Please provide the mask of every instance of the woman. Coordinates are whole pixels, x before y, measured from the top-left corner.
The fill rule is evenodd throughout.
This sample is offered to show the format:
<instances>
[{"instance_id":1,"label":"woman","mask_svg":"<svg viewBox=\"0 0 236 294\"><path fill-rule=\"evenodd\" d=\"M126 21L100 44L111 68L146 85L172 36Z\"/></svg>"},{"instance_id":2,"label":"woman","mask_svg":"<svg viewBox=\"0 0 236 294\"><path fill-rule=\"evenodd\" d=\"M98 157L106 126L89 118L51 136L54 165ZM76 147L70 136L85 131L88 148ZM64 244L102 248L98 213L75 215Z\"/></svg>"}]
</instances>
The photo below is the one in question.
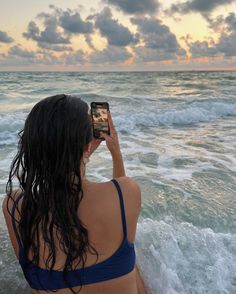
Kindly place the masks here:
<instances>
[{"instance_id":1,"label":"woman","mask_svg":"<svg viewBox=\"0 0 236 294\"><path fill-rule=\"evenodd\" d=\"M113 179L107 182L97 183L89 181L86 177L86 162L102 141L92 137L91 120L88 111L88 105L80 99L72 96L64 95L56 95L42 100L33 107L26 120L23 131L19 133L20 137L17 154L12 163L7 186L7 195L3 203L3 210L11 241L16 255L31 289L31 293L47 293L55 290L59 293L100 293L125 294L146 293L138 270L135 264L135 255L134 244L137 222L140 210L141 200L140 189L135 181L125 176L125 172L117 134L109 112L108 117L110 136L102 132L113 161ZM12 180L15 175L19 179L20 189L13 191L12 186Z\"/></svg>"}]
</instances>

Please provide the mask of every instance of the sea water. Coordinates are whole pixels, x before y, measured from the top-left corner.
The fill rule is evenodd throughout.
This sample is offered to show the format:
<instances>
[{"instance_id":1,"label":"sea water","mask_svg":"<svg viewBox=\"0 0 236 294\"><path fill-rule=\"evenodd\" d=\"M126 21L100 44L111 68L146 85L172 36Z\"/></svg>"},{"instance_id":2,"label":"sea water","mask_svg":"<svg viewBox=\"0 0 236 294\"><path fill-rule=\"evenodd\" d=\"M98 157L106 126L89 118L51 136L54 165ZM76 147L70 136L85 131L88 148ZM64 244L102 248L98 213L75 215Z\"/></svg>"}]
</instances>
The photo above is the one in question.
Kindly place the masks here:
<instances>
[{"instance_id":1,"label":"sea water","mask_svg":"<svg viewBox=\"0 0 236 294\"><path fill-rule=\"evenodd\" d=\"M137 261L144 279L152 294L170 294L236 294L236 72L169 72L91 73L61 72L55 73L12 72L0 74L0 204L4 196L10 164L15 154L18 138L17 133L22 129L26 117L33 105L45 97L61 93L79 96L89 104L93 101L105 101L109 102L112 115L119 137L127 175L134 178L140 185L142 193L142 209L137 228L136 247ZM10 243L1 211L0 216L0 293L7 294L26 293L27 285ZM104 141L92 156L87 168L87 177L93 181L109 181L112 177L112 161Z\"/></svg>"}]
</instances>

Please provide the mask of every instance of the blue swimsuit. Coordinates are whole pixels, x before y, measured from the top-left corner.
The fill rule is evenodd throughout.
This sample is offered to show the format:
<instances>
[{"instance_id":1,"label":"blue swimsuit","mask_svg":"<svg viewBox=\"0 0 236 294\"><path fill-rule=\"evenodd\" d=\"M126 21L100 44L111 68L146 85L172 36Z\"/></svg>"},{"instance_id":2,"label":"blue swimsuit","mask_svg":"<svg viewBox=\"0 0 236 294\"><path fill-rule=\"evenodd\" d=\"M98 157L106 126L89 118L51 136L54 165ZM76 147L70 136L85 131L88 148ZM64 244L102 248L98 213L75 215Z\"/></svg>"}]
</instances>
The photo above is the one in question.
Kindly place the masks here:
<instances>
[{"instance_id":1,"label":"blue swimsuit","mask_svg":"<svg viewBox=\"0 0 236 294\"><path fill-rule=\"evenodd\" d=\"M64 280L62 271L52 270L52 271L38 267L33 263L27 259L14 221L14 212L16 205L21 197L24 195L23 193L17 198L12 208L12 222L19 246L19 262L22 268L25 277L31 288L39 290L52 290L68 288L68 284L69 282L70 287L95 283L112 279L125 275L132 271L135 265L135 251L134 244L129 242L127 239L127 232L125 212L122 192L118 183L114 178L112 181L116 187L119 196L123 230L123 240L119 248L107 259L94 265L74 270L68 271L67 278L67 282ZM30 265L25 267L26 262Z\"/></svg>"}]
</instances>

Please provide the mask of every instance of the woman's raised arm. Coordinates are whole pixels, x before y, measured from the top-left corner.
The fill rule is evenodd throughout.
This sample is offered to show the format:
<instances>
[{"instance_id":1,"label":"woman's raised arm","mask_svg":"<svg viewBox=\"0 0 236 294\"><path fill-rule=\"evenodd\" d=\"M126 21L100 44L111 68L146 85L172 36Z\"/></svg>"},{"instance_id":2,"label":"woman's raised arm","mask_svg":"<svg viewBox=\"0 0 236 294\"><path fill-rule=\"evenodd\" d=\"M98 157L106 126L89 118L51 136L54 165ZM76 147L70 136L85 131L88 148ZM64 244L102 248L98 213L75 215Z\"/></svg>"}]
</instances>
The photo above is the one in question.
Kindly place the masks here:
<instances>
[{"instance_id":1,"label":"woman's raised arm","mask_svg":"<svg viewBox=\"0 0 236 294\"><path fill-rule=\"evenodd\" d=\"M106 140L106 144L112 156L113 164L113 178L116 178L125 176L125 170L122 156L119 143L118 135L115 129L110 112L109 110L108 113L108 120L110 131L110 135L105 134L107 133L101 132L101 134L104 138Z\"/></svg>"}]
</instances>

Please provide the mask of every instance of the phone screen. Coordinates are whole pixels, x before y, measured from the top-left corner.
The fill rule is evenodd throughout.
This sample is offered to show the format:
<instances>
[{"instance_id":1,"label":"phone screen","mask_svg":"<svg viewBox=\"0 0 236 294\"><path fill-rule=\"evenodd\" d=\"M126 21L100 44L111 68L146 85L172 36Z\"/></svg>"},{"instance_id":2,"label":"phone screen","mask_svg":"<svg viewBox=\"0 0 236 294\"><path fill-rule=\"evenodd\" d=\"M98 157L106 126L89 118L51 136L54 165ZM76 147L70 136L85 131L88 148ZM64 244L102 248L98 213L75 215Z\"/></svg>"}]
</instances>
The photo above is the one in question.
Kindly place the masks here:
<instances>
[{"instance_id":1,"label":"phone screen","mask_svg":"<svg viewBox=\"0 0 236 294\"><path fill-rule=\"evenodd\" d=\"M109 135L108 115L109 106L107 102L92 102L91 105L91 112L93 127L93 134L95 138L98 138L104 140L101 136L100 138L100 131L101 131L108 134Z\"/></svg>"}]
</instances>

